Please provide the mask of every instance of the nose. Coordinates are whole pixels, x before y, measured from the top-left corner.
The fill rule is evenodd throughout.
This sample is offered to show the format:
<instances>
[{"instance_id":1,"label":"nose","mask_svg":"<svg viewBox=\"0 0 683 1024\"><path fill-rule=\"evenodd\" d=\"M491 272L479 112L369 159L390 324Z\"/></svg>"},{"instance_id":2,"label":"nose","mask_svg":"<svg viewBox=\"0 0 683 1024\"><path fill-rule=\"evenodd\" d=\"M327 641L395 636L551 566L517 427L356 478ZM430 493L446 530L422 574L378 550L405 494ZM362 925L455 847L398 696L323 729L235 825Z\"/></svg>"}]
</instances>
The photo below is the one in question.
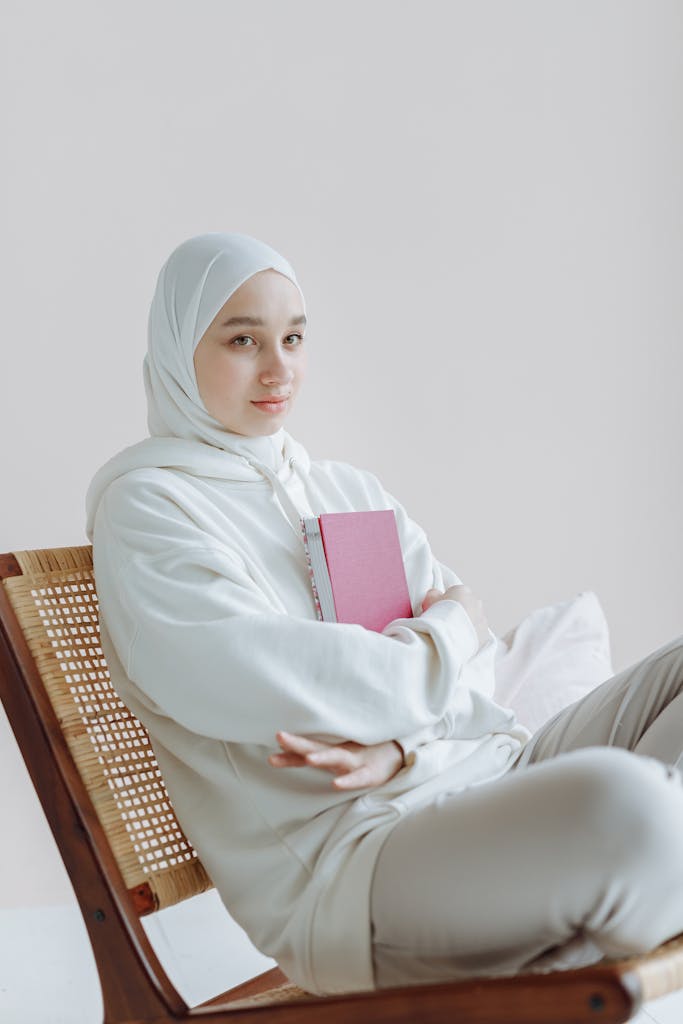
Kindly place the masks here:
<instances>
[{"instance_id":1,"label":"nose","mask_svg":"<svg viewBox=\"0 0 683 1024\"><path fill-rule=\"evenodd\" d=\"M286 357L285 353L279 349L275 352L267 355L260 377L262 384L273 384L288 383L294 378L294 372Z\"/></svg>"}]
</instances>

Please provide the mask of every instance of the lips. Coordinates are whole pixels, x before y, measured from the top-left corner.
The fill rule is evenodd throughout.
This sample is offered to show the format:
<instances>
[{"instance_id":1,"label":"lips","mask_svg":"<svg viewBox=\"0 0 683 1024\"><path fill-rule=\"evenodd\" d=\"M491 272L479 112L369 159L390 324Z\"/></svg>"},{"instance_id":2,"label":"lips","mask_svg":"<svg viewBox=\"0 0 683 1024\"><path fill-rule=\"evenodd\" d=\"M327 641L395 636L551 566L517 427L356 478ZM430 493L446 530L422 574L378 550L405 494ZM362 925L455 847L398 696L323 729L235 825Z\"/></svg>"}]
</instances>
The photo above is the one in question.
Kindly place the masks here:
<instances>
[{"instance_id":1,"label":"lips","mask_svg":"<svg viewBox=\"0 0 683 1024\"><path fill-rule=\"evenodd\" d=\"M256 408L263 412L270 413L278 413L284 409L288 402L290 395L283 396L270 396L264 399L252 402Z\"/></svg>"}]
</instances>

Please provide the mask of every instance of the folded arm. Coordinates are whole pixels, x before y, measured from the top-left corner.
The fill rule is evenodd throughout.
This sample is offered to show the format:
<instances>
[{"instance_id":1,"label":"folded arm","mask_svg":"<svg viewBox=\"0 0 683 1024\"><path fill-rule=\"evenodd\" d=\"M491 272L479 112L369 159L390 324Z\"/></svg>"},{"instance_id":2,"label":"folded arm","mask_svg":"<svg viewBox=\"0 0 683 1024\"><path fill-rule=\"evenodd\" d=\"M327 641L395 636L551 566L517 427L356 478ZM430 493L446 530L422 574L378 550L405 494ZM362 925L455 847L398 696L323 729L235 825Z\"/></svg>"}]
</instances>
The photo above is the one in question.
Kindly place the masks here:
<instances>
[{"instance_id":1,"label":"folded arm","mask_svg":"<svg viewBox=\"0 0 683 1024\"><path fill-rule=\"evenodd\" d=\"M396 619L380 634L357 625L319 622L275 613L244 571L221 551L190 549L150 557L134 557L122 568L113 585L109 579L98 590L114 644L130 679L165 713L201 735L238 742L271 744L277 730L370 744L390 740L436 725L456 712L460 670L478 647L476 633L464 610L454 602L443 602L416 619Z\"/></svg>"}]
</instances>

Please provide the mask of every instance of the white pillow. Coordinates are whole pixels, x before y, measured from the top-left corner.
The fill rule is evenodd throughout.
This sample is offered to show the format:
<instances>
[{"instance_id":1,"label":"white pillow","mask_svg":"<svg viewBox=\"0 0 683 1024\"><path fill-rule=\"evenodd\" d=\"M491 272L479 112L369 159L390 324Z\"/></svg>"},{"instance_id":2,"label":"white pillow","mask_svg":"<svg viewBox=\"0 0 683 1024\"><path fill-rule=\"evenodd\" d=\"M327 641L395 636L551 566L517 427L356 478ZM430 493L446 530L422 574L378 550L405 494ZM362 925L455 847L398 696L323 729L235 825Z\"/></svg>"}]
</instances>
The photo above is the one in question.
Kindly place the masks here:
<instances>
[{"instance_id":1,"label":"white pillow","mask_svg":"<svg viewBox=\"0 0 683 1024\"><path fill-rule=\"evenodd\" d=\"M495 698L497 702L514 710L520 722L534 732L553 715L585 695L614 674L611 659L608 623L596 594L585 590L571 599L534 610L498 641L495 666L496 680Z\"/></svg>"}]
</instances>

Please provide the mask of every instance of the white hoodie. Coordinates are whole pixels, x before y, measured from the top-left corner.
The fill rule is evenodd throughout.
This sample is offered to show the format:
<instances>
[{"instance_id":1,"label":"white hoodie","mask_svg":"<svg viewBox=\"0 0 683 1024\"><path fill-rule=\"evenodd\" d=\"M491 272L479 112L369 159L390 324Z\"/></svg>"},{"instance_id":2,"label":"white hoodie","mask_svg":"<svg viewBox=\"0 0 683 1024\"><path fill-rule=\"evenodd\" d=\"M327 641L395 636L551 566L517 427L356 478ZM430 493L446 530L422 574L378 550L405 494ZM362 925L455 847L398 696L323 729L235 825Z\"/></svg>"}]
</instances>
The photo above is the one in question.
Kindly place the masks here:
<instances>
[{"instance_id":1,"label":"white hoodie","mask_svg":"<svg viewBox=\"0 0 683 1024\"><path fill-rule=\"evenodd\" d=\"M103 647L115 688L148 730L179 821L198 852L228 910L262 952L276 959L290 979L311 992L323 994L373 988L369 886L381 845L401 815L438 795L503 775L530 734L493 700L496 639L493 634L479 652L476 630L460 603L444 599L420 615L421 601L429 588L445 589L461 580L433 557L425 534L372 474L341 462L316 461L283 429L266 437L242 437L211 423L212 436L204 440L196 416L211 418L184 382L182 401L195 404L184 435L167 421L178 411L178 393L165 412L151 344L145 364L152 436L114 456L94 477L87 494L87 534L93 545ZM317 618L298 521L301 514L394 508L414 617L394 620L380 634L351 624L323 623ZM329 773L312 768L278 769L267 763L279 729L330 741L369 744L399 738L407 752L407 766L385 785L371 790L333 790ZM203 273L196 289L186 289L196 308L175 330L180 343L189 329L192 346L231 292L221 288L201 316ZM262 269L265 247L242 236L211 235L184 244L210 239L223 255L235 238L250 267ZM149 322L168 299L169 269L181 246L162 269ZM267 254L268 264L294 278L280 256Z\"/></svg>"}]
</instances>

